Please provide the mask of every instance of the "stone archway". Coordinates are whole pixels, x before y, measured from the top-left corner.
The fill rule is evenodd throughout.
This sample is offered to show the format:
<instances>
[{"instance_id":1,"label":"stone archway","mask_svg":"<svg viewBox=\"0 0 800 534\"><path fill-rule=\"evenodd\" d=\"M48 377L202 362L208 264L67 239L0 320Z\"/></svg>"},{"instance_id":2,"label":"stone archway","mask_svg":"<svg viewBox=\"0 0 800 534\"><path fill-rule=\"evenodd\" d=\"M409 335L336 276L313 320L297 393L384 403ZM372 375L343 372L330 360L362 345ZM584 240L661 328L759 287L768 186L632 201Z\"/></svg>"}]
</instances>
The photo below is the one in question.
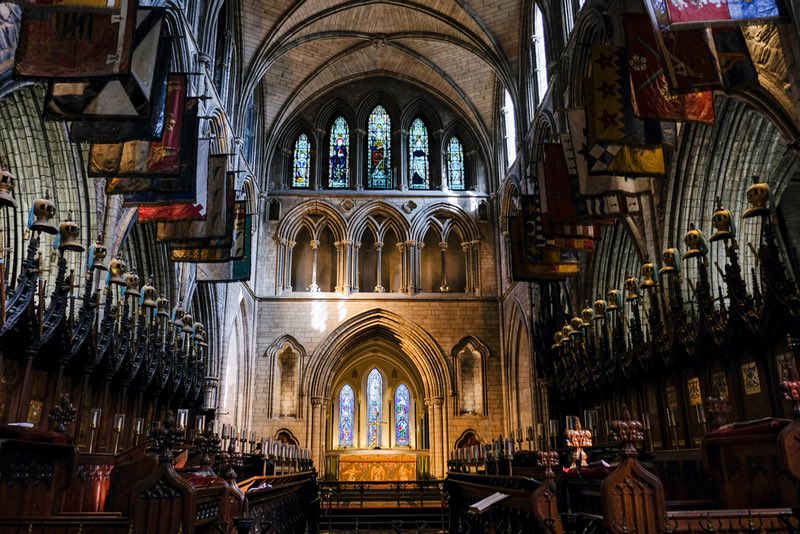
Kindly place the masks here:
<instances>
[{"instance_id":1,"label":"stone archway","mask_svg":"<svg viewBox=\"0 0 800 534\"><path fill-rule=\"evenodd\" d=\"M346 366L349 357L363 351L365 347L379 345L386 349L393 348L395 355L403 355L405 367L414 369L421 399L418 407L425 410L428 420L431 473L437 476L443 476L446 463L447 410L452 388L451 370L443 351L429 333L416 324L394 313L379 308L356 316L343 323L322 342L311 355L308 370L304 379L304 390L309 392L308 399L310 416L309 421L308 444L317 465L323 465L326 449L326 418L332 405L331 400L336 394L334 390L342 368Z\"/></svg>"}]
</instances>

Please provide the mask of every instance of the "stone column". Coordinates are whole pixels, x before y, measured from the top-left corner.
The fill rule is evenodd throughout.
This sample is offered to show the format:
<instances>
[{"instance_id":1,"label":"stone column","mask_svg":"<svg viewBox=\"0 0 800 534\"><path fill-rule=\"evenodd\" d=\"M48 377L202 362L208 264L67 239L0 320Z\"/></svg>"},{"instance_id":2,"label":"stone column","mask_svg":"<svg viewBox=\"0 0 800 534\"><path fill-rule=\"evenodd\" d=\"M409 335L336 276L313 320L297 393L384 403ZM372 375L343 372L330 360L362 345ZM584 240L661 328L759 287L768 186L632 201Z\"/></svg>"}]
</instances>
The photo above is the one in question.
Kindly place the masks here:
<instances>
[{"instance_id":1,"label":"stone column","mask_svg":"<svg viewBox=\"0 0 800 534\"><path fill-rule=\"evenodd\" d=\"M472 274L472 286L471 291L476 294L479 294L481 289L481 282L480 275L481 271L480 258L480 240L473 240L471 243L471 256L472 262L471 266Z\"/></svg>"},{"instance_id":2,"label":"stone column","mask_svg":"<svg viewBox=\"0 0 800 534\"><path fill-rule=\"evenodd\" d=\"M275 242L276 250L275 281L275 291L276 295L282 294L285 284L285 277L284 272L286 245L288 241L284 238L281 238L277 236L273 236L273 241Z\"/></svg>"},{"instance_id":3,"label":"stone column","mask_svg":"<svg viewBox=\"0 0 800 534\"><path fill-rule=\"evenodd\" d=\"M319 437L318 438L320 462L317 466L317 472L324 472L325 467L326 443L327 417L330 406L330 399L326 398L323 398L320 406L320 416L319 423L315 429Z\"/></svg>"},{"instance_id":4,"label":"stone column","mask_svg":"<svg viewBox=\"0 0 800 534\"><path fill-rule=\"evenodd\" d=\"M472 249L471 242L462 242L461 247L464 254L464 259L466 282L465 293L474 292L473 277L474 272L472 268Z\"/></svg>"},{"instance_id":5,"label":"stone column","mask_svg":"<svg viewBox=\"0 0 800 534\"><path fill-rule=\"evenodd\" d=\"M319 472L322 461L322 444L319 440L319 436L317 432L317 428L322 425L321 413L322 397L311 397L312 412L307 432L308 432L306 442L309 448L312 452L312 459Z\"/></svg>"},{"instance_id":6,"label":"stone column","mask_svg":"<svg viewBox=\"0 0 800 534\"><path fill-rule=\"evenodd\" d=\"M447 284L446 269L446 252L448 248L448 244L445 242L439 242L440 253L441 263L440 289L439 287L441 293L449 293L450 289Z\"/></svg>"},{"instance_id":7,"label":"stone column","mask_svg":"<svg viewBox=\"0 0 800 534\"><path fill-rule=\"evenodd\" d=\"M399 292L406 292L408 285L408 275L406 255L407 253L406 248L406 244L402 242L395 244L400 254L401 276Z\"/></svg>"},{"instance_id":8,"label":"stone column","mask_svg":"<svg viewBox=\"0 0 800 534\"><path fill-rule=\"evenodd\" d=\"M293 257L293 249L297 243L290 239L286 244L283 269L284 285L284 290L292 293L293 289L291 282L291 272Z\"/></svg>"},{"instance_id":9,"label":"stone column","mask_svg":"<svg viewBox=\"0 0 800 534\"><path fill-rule=\"evenodd\" d=\"M360 254L361 242L354 242L352 246L353 247L352 256L351 279L351 290L356 292L360 291L359 270Z\"/></svg>"},{"instance_id":10,"label":"stone column","mask_svg":"<svg viewBox=\"0 0 800 534\"><path fill-rule=\"evenodd\" d=\"M384 243L382 242L376 242L374 246L377 256L376 279L376 285L374 289L375 293L381 293L385 292L385 288L382 285L382 250Z\"/></svg>"},{"instance_id":11,"label":"stone column","mask_svg":"<svg viewBox=\"0 0 800 534\"><path fill-rule=\"evenodd\" d=\"M406 241L406 267L408 272L406 292L412 294L416 292L419 285L418 275L419 271L419 252L425 244L423 243L418 243L412 240Z\"/></svg>"},{"instance_id":12,"label":"stone column","mask_svg":"<svg viewBox=\"0 0 800 534\"><path fill-rule=\"evenodd\" d=\"M320 288L317 283L317 271L318 247L320 243L319 240L313 239L309 242L313 253L312 266L312 281L309 287L309 292L320 292Z\"/></svg>"},{"instance_id":13,"label":"stone column","mask_svg":"<svg viewBox=\"0 0 800 534\"><path fill-rule=\"evenodd\" d=\"M342 244L343 262L342 261L343 268L342 279L344 283L341 290L345 294L349 293L354 285L352 284L353 268L353 240L344 240L340 243Z\"/></svg>"}]
</instances>

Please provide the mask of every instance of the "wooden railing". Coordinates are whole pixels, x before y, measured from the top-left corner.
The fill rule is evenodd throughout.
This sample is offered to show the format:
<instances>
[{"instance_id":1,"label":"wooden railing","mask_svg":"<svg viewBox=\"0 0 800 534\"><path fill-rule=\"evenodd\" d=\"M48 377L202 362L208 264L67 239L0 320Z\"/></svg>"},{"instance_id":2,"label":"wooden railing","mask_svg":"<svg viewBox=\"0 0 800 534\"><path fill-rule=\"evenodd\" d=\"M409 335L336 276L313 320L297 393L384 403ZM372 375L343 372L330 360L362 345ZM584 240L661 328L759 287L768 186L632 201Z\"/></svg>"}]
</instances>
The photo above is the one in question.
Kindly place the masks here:
<instances>
[{"instance_id":1,"label":"wooden railing","mask_svg":"<svg viewBox=\"0 0 800 534\"><path fill-rule=\"evenodd\" d=\"M360 528L376 530L389 530L412 527L416 529L446 529L448 524L447 497L442 480L418 480L416 481L358 481L352 482L324 481L320 482L321 515L321 526L331 530L339 528Z\"/></svg>"}]
</instances>

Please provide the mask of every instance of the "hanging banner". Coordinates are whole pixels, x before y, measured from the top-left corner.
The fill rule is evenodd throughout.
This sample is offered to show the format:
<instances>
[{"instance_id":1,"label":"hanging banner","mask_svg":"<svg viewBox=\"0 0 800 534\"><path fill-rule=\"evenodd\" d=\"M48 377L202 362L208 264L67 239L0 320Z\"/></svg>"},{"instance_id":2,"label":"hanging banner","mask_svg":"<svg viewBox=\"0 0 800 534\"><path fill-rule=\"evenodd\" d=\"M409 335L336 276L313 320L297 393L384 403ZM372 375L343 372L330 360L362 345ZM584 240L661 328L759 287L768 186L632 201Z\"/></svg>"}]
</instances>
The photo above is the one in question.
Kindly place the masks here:
<instances>
[{"instance_id":1,"label":"hanging banner","mask_svg":"<svg viewBox=\"0 0 800 534\"><path fill-rule=\"evenodd\" d=\"M99 77L110 77L128 73L131 69L131 51L137 4L135 0L119 0L119 8L108 12L96 12L75 6L58 10L46 9L26 9L23 14L18 48L16 56L15 73L17 77L74 80Z\"/></svg>"},{"instance_id":2,"label":"hanging banner","mask_svg":"<svg viewBox=\"0 0 800 534\"><path fill-rule=\"evenodd\" d=\"M90 148L88 171L89 176L123 177L130 176L173 176L181 173L181 152L182 136L185 119L187 81L185 75L171 75L168 82L165 127L161 138L154 141L132 141L110 144L92 144Z\"/></svg>"},{"instance_id":3,"label":"hanging banner","mask_svg":"<svg viewBox=\"0 0 800 534\"><path fill-rule=\"evenodd\" d=\"M74 10L119 13L124 6L123 0L18 0L25 8L33 8L59 10L57 9L76 11Z\"/></svg>"},{"instance_id":4,"label":"hanging banner","mask_svg":"<svg viewBox=\"0 0 800 534\"><path fill-rule=\"evenodd\" d=\"M199 142L198 100L190 97L186 102L181 143L181 172L176 176L116 177L108 179L106 183L106 194L135 194L139 196L126 198L124 202L129 202L135 205L150 204L164 204L172 202L194 203L196 198L196 190L198 179L202 180L203 176L198 177L198 168L204 168L205 162L208 155L208 146Z\"/></svg>"},{"instance_id":5,"label":"hanging banner","mask_svg":"<svg viewBox=\"0 0 800 534\"><path fill-rule=\"evenodd\" d=\"M139 208L139 222L160 222L155 237L160 241L167 241L175 239L199 239L211 237L224 237L228 229L228 218L233 209L233 174L227 172L228 155L209 156L202 172L205 176L205 186L198 181L198 202L194 204L168 204L164 206L143 206ZM170 221L173 224L163 224ZM202 171L198 171L199 177Z\"/></svg>"},{"instance_id":6,"label":"hanging banner","mask_svg":"<svg viewBox=\"0 0 800 534\"><path fill-rule=\"evenodd\" d=\"M758 74L742 31L738 28L714 28L713 37L716 48L722 79L722 84L726 91L749 87L756 87L759 83Z\"/></svg>"},{"instance_id":7,"label":"hanging banner","mask_svg":"<svg viewBox=\"0 0 800 534\"><path fill-rule=\"evenodd\" d=\"M108 143L136 139L157 139L162 135L170 61L169 41L166 35L165 10L157 8L144 8L137 11L133 45L132 68L130 73L119 77L71 83L50 82L45 100L44 115L47 120L73 120L70 135L73 141Z\"/></svg>"},{"instance_id":8,"label":"hanging banner","mask_svg":"<svg viewBox=\"0 0 800 534\"><path fill-rule=\"evenodd\" d=\"M575 251L550 247L537 247L533 241L534 236L529 233L533 230L525 229L523 217L510 217L508 223L510 234L512 277L515 281L528 281L559 280L579 272L580 266L578 257Z\"/></svg>"},{"instance_id":9,"label":"hanging banner","mask_svg":"<svg viewBox=\"0 0 800 534\"><path fill-rule=\"evenodd\" d=\"M698 92L676 95L671 94L662 57L659 51L659 45L647 15L637 14L623 14L623 20L628 48L629 76L634 114L639 118L669 121L691 121L705 123L713 123L715 119L713 91Z\"/></svg>"},{"instance_id":10,"label":"hanging banner","mask_svg":"<svg viewBox=\"0 0 800 534\"><path fill-rule=\"evenodd\" d=\"M247 214L245 218L243 233L235 229L231 255L235 257L242 255L241 259L223 263L197 263L197 281L201 283L206 282L238 282L250 280L252 267L252 221L253 215ZM243 248L242 253L237 252L239 248Z\"/></svg>"},{"instance_id":11,"label":"hanging banner","mask_svg":"<svg viewBox=\"0 0 800 534\"><path fill-rule=\"evenodd\" d=\"M720 70L713 38L710 29L705 28L678 30L667 32L655 32L666 71L667 79L671 93L680 93L719 89L722 87Z\"/></svg>"},{"instance_id":12,"label":"hanging banner","mask_svg":"<svg viewBox=\"0 0 800 534\"><path fill-rule=\"evenodd\" d=\"M669 27L673 28L703 25L723 25L760 23L785 17L785 10L783 4L778 0L660 0L665 2L666 12L669 18ZM650 0L651 3L659 0Z\"/></svg>"},{"instance_id":13,"label":"hanging banner","mask_svg":"<svg viewBox=\"0 0 800 534\"><path fill-rule=\"evenodd\" d=\"M543 149L543 159L539 164L539 186L541 201L541 207L543 223L546 231L551 223L574 223L577 219L575 208L575 196L567 162L563 148L560 143L545 143Z\"/></svg>"},{"instance_id":14,"label":"hanging banner","mask_svg":"<svg viewBox=\"0 0 800 534\"><path fill-rule=\"evenodd\" d=\"M589 172L588 150L587 143L586 112L581 108L574 108L567 111L568 124L574 152L575 163L579 180L579 194L583 196L600 196L617 192L628 194L636 194L650 191L651 184L649 180L640 178L632 178L616 175L603 175L591 176Z\"/></svg>"},{"instance_id":15,"label":"hanging banner","mask_svg":"<svg viewBox=\"0 0 800 534\"><path fill-rule=\"evenodd\" d=\"M0 84L4 84L12 79L21 23L22 11L20 7L9 3L0 3Z\"/></svg>"},{"instance_id":16,"label":"hanging banner","mask_svg":"<svg viewBox=\"0 0 800 534\"><path fill-rule=\"evenodd\" d=\"M237 247L233 238L240 235L237 230L244 231L246 212L246 201L236 201L234 208L234 213L231 219L230 234L223 240L208 240L208 245L185 247L170 241L170 260L178 262L213 263L229 262L235 260L241 260L244 256L244 247Z\"/></svg>"}]
</instances>

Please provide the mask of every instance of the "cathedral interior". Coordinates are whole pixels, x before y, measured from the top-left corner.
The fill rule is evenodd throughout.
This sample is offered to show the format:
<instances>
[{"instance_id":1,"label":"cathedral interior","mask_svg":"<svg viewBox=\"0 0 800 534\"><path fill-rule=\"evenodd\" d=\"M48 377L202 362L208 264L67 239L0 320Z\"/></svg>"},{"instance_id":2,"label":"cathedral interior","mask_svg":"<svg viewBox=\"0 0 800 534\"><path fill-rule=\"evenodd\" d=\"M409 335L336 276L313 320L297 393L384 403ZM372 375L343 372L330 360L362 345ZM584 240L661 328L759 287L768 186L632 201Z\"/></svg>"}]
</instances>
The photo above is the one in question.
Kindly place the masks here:
<instances>
[{"instance_id":1,"label":"cathedral interior","mask_svg":"<svg viewBox=\"0 0 800 534\"><path fill-rule=\"evenodd\" d=\"M0 533L164 533L449 532L650 534L800 532L800 1L782 0L16 0L0 3L0 502Z\"/></svg>"}]
</instances>

